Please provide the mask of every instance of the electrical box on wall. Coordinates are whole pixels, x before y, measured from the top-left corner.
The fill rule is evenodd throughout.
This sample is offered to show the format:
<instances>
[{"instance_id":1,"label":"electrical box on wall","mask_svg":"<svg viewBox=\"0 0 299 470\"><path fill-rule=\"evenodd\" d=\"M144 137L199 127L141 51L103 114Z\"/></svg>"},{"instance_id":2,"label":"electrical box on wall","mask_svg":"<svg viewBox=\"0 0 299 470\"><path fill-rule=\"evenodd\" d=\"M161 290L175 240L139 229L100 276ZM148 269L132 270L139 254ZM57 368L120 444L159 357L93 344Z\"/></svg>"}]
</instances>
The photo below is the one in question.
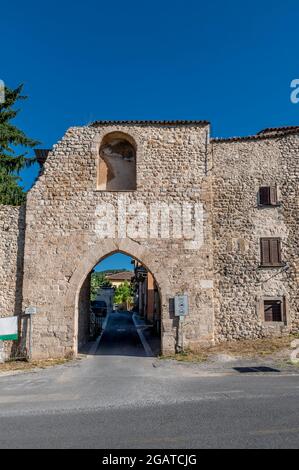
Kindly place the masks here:
<instances>
[{"instance_id":1,"label":"electrical box on wall","mask_svg":"<svg viewBox=\"0 0 299 470\"><path fill-rule=\"evenodd\" d=\"M188 296L186 295L179 295L174 297L174 306L175 316L186 316L188 313Z\"/></svg>"}]
</instances>

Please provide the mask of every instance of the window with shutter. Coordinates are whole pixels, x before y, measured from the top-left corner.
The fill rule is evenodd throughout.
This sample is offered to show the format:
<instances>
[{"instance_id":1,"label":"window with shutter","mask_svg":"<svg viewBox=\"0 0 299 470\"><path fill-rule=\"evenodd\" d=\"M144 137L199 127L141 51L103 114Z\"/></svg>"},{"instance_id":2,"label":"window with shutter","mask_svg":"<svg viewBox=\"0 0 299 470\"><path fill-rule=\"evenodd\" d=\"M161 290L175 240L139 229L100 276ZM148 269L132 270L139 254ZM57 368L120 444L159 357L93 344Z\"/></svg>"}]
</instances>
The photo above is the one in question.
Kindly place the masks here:
<instances>
[{"instance_id":1,"label":"window with shutter","mask_svg":"<svg viewBox=\"0 0 299 470\"><path fill-rule=\"evenodd\" d=\"M283 320L283 303L280 298L276 300L264 300L264 318L266 322L282 322Z\"/></svg>"},{"instance_id":2,"label":"window with shutter","mask_svg":"<svg viewBox=\"0 0 299 470\"><path fill-rule=\"evenodd\" d=\"M264 206L273 206L277 205L277 187L275 186L264 186L259 188L259 205Z\"/></svg>"},{"instance_id":3,"label":"window with shutter","mask_svg":"<svg viewBox=\"0 0 299 470\"><path fill-rule=\"evenodd\" d=\"M282 266L281 253L281 238L260 238L261 258L261 266L269 267Z\"/></svg>"}]
</instances>

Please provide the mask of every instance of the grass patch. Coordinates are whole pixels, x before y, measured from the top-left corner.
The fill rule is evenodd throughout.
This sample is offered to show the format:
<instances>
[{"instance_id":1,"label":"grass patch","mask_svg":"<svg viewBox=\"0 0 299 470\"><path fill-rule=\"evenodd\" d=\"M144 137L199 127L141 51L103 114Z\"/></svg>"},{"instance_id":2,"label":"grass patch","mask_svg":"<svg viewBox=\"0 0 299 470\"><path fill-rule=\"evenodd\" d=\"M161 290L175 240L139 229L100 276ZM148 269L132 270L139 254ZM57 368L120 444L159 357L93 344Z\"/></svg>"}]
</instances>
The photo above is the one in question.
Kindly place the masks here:
<instances>
[{"instance_id":1,"label":"grass patch","mask_svg":"<svg viewBox=\"0 0 299 470\"><path fill-rule=\"evenodd\" d=\"M281 337L264 338L253 340L244 340L225 342L209 347L204 347L194 351L187 350L183 352L165 356L160 356L161 359L172 359L181 362L193 362L198 363L203 362L214 356L222 354L229 355L233 357L249 358L270 356L283 351L290 349L290 344L292 340L298 338L299 335L289 335Z\"/></svg>"},{"instance_id":2,"label":"grass patch","mask_svg":"<svg viewBox=\"0 0 299 470\"><path fill-rule=\"evenodd\" d=\"M243 356L247 357L260 356L266 356L271 355L289 348L291 341L296 337L292 335L287 336L270 338L264 338L253 340L243 340L231 342L222 343L208 348L209 352L213 354L229 354L233 356Z\"/></svg>"},{"instance_id":3,"label":"grass patch","mask_svg":"<svg viewBox=\"0 0 299 470\"><path fill-rule=\"evenodd\" d=\"M287 360L285 360L282 364L282 365L286 365L291 366L297 368L299 368L299 363L295 362L293 362L289 359Z\"/></svg>"},{"instance_id":4,"label":"grass patch","mask_svg":"<svg viewBox=\"0 0 299 470\"><path fill-rule=\"evenodd\" d=\"M189 362L200 363L205 361L208 359L208 355L205 351L199 352L193 352L188 350L183 352L182 352L171 355L162 355L158 357L161 359L170 359L175 360L181 362Z\"/></svg>"},{"instance_id":5,"label":"grass patch","mask_svg":"<svg viewBox=\"0 0 299 470\"><path fill-rule=\"evenodd\" d=\"M70 360L66 358L59 358L57 359L50 359L31 361L22 360L10 361L0 364L0 372L12 371L23 370L28 370L36 368L40 368L45 369L45 368L64 364Z\"/></svg>"}]
</instances>

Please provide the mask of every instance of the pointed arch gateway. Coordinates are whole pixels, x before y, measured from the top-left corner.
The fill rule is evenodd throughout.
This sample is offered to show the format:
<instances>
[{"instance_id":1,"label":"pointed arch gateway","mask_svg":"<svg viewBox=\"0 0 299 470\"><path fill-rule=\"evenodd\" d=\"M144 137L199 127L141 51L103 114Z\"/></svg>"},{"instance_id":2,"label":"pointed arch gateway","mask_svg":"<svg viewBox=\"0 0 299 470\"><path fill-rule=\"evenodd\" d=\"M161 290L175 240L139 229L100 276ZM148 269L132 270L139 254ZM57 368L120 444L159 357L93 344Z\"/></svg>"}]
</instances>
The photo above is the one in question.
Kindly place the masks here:
<instances>
[{"instance_id":1,"label":"pointed arch gateway","mask_svg":"<svg viewBox=\"0 0 299 470\"><path fill-rule=\"evenodd\" d=\"M160 298L161 314L161 350L163 353L164 336L166 332L165 327L168 323L168 304L170 291L168 277L166 270L159 262L154 259L152 251L141 245L137 242L131 239L121 239L115 240L109 239L101 240L99 244L94 246L88 250L78 263L69 281L69 286L64 301L64 313L68 318L72 327L73 341L73 346L72 353L77 356L78 350L79 316L79 306L80 294L89 274L96 265L104 259L116 253L122 253L131 257L138 261L152 274L158 289Z\"/></svg>"}]
</instances>

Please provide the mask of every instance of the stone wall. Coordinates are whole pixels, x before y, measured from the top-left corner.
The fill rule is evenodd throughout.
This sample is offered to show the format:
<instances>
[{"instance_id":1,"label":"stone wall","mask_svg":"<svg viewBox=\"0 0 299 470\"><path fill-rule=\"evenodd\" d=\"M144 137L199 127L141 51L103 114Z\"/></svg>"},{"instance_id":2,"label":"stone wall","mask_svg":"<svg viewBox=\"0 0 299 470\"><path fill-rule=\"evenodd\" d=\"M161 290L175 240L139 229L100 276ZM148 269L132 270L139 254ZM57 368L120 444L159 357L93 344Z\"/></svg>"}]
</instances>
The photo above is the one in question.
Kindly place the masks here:
<instances>
[{"instance_id":1,"label":"stone wall","mask_svg":"<svg viewBox=\"0 0 299 470\"><path fill-rule=\"evenodd\" d=\"M4 317L20 315L22 306L22 286L24 239L25 219L24 221L25 207L19 207L0 205L0 317ZM5 342L5 357L17 354L17 342Z\"/></svg>"},{"instance_id":2,"label":"stone wall","mask_svg":"<svg viewBox=\"0 0 299 470\"><path fill-rule=\"evenodd\" d=\"M299 230L299 129L264 133L252 137L209 141L209 126L205 123L101 123L91 126L70 128L49 154L40 177L28 194L26 208L26 229L24 254L24 208L0 206L0 315L18 315L28 306L38 307L38 314L33 317L33 358L64 356L77 353L78 342L84 342L87 330L84 314L87 304L89 273L100 260L117 251L133 256L152 273L159 289L161 305L162 353L173 353L183 333L184 348L196 349L202 345L220 341L254 338L299 331ZM136 152L136 190L118 191L98 190L101 145L110 133L126 136ZM194 234L172 235L172 225L176 218L173 208L199 207L203 206L202 234L194 240ZM284 266L268 269L260 267L260 241L261 237L281 237ZM264 322L262 309L264 297L281 297L285 300L286 322ZM151 230L148 216L163 207L170 207L170 237ZM280 205L276 207L259 207L257 197L260 186L277 185ZM189 314L179 332L179 323L173 312L173 297L178 294L187 294L189 298ZM7 345L9 354L12 345Z\"/></svg>"},{"instance_id":3,"label":"stone wall","mask_svg":"<svg viewBox=\"0 0 299 470\"><path fill-rule=\"evenodd\" d=\"M299 232L298 228L299 214L299 135L292 134L260 136L253 138L222 141L213 141L211 147L213 166L213 199L214 264L215 276L215 339L219 341L244 338L254 338L289 332L299 332L299 291L298 287L299 253ZM260 237L282 237L282 256L285 267L267 269L260 267ZM261 312L261 300L266 296L273 297L284 296L286 301L287 317L286 325L265 322ZM259 207L257 197L260 186L278 185L279 207Z\"/></svg>"},{"instance_id":4,"label":"stone wall","mask_svg":"<svg viewBox=\"0 0 299 470\"><path fill-rule=\"evenodd\" d=\"M27 221L24 266L24 306L33 305L38 307L40 313L33 318L33 357L59 356L75 352L78 335L78 301L80 289L89 272L102 258L116 251L121 251L136 257L153 273L161 294L162 318L162 349L164 353L174 351L177 337L178 322L170 308L171 301L176 294L188 293L190 301L190 313L184 325L184 346L194 348L213 341L213 299L212 292L213 266L211 221L211 178L207 176L208 156L207 146L209 130L207 124L165 125L116 125L99 124L95 127L71 128L49 154L42 175L28 194L27 203ZM97 227L99 209L106 205L115 210L118 225L122 225L124 217L118 215L119 203L125 202L130 207L143 203L147 209L153 204L189 204L202 203L204 207L204 243L200 246L193 246L187 238L164 239L159 236L148 238L145 233L123 235L119 230L111 231L104 240ZM116 192L97 191L97 171L99 159L99 150L103 137L111 132L122 132L127 134L136 142L137 191ZM145 222L146 215L139 209L140 222ZM132 223L133 214L128 217Z\"/></svg>"}]
</instances>

